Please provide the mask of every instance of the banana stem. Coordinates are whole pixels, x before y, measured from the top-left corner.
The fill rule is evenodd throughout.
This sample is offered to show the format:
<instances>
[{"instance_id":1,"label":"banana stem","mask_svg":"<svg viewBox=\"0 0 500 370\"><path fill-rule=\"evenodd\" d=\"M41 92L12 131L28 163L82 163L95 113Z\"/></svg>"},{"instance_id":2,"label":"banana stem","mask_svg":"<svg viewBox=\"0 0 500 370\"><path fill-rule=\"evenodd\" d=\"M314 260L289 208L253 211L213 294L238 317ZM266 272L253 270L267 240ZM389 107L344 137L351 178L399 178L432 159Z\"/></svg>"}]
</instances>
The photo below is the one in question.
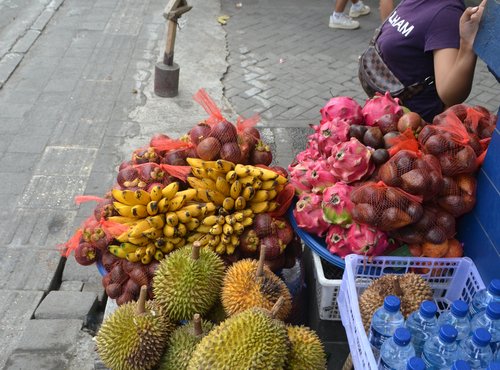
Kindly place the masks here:
<instances>
[{"instance_id":1,"label":"banana stem","mask_svg":"<svg viewBox=\"0 0 500 370\"><path fill-rule=\"evenodd\" d=\"M282 296L280 296L278 300L276 302L271 310L271 315L274 319L282 307L284 303L284 297Z\"/></svg>"},{"instance_id":2,"label":"banana stem","mask_svg":"<svg viewBox=\"0 0 500 370\"><path fill-rule=\"evenodd\" d=\"M200 250L201 244L199 241L195 241L193 244L192 255L192 259L194 260L198 260L200 256Z\"/></svg>"},{"instance_id":3,"label":"banana stem","mask_svg":"<svg viewBox=\"0 0 500 370\"><path fill-rule=\"evenodd\" d=\"M199 314L195 314L193 320L194 330L194 334L197 336L199 336L203 334L202 326L201 317Z\"/></svg>"},{"instance_id":4,"label":"banana stem","mask_svg":"<svg viewBox=\"0 0 500 370\"><path fill-rule=\"evenodd\" d=\"M257 278L262 277L264 273L263 269L264 269L265 252L266 246L263 244L261 244L260 249L260 251L256 275Z\"/></svg>"},{"instance_id":5,"label":"banana stem","mask_svg":"<svg viewBox=\"0 0 500 370\"><path fill-rule=\"evenodd\" d=\"M140 315L145 313L145 305L147 294L147 287L146 285L142 285L140 290L140 294L139 298L137 302L137 314L139 314Z\"/></svg>"}]
</instances>

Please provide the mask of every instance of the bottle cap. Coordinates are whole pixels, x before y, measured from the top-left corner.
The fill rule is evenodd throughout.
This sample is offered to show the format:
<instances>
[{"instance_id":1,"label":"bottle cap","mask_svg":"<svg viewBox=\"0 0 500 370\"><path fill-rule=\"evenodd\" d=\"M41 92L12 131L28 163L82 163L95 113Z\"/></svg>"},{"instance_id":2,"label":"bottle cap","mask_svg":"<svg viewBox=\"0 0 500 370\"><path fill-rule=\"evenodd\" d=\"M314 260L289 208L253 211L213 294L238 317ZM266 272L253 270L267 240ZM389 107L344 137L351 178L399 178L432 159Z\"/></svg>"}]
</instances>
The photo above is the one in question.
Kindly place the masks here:
<instances>
[{"instance_id":1,"label":"bottle cap","mask_svg":"<svg viewBox=\"0 0 500 370\"><path fill-rule=\"evenodd\" d=\"M396 329L394 334L393 337L395 343L400 346L405 346L409 344L411 340L411 334L409 330L405 328L401 327Z\"/></svg>"},{"instance_id":2,"label":"bottle cap","mask_svg":"<svg viewBox=\"0 0 500 370\"><path fill-rule=\"evenodd\" d=\"M500 362L491 362L488 366L486 370L500 370Z\"/></svg>"},{"instance_id":3,"label":"bottle cap","mask_svg":"<svg viewBox=\"0 0 500 370\"><path fill-rule=\"evenodd\" d=\"M500 295L500 279L493 279L490 283L488 287L488 291L492 294L495 295Z\"/></svg>"},{"instance_id":4,"label":"bottle cap","mask_svg":"<svg viewBox=\"0 0 500 370\"><path fill-rule=\"evenodd\" d=\"M391 312L395 312L399 311L401 302L399 298L395 296L391 295L387 296L386 296L384 300L384 307L387 311Z\"/></svg>"},{"instance_id":5,"label":"bottle cap","mask_svg":"<svg viewBox=\"0 0 500 370\"><path fill-rule=\"evenodd\" d=\"M413 357L408 361L406 370L425 370L426 368L424 361L419 357Z\"/></svg>"},{"instance_id":6,"label":"bottle cap","mask_svg":"<svg viewBox=\"0 0 500 370\"><path fill-rule=\"evenodd\" d=\"M490 343L491 339L491 334L484 328L477 328L473 333L472 337L472 341L477 345L481 347L485 347L486 346Z\"/></svg>"},{"instance_id":7,"label":"bottle cap","mask_svg":"<svg viewBox=\"0 0 500 370\"><path fill-rule=\"evenodd\" d=\"M462 360L457 360L453 365L451 369L452 370L471 370L471 368L469 364L466 361Z\"/></svg>"},{"instance_id":8,"label":"bottle cap","mask_svg":"<svg viewBox=\"0 0 500 370\"><path fill-rule=\"evenodd\" d=\"M421 315L427 318L433 318L436 314L437 310L437 306L436 305L433 301L428 300L423 302L422 302L420 306L420 311Z\"/></svg>"},{"instance_id":9,"label":"bottle cap","mask_svg":"<svg viewBox=\"0 0 500 370\"><path fill-rule=\"evenodd\" d=\"M457 330L452 325L446 324L442 326L441 325L439 332L439 338L443 341L447 343L452 343L455 341L458 334Z\"/></svg>"},{"instance_id":10,"label":"bottle cap","mask_svg":"<svg viewBox=\"0 0 500 370\"><path fill-rule=\"evenodd\" d=\"M451 312L454 316L462 318L462 317L466 317L468 313L468 304L465 302L461 300L455 300L452 304L451 308Z\"/></svg>"},{"instance_id":11,"label":"bottle cap","mask_svg":"<svg viewBox=\"0 0 500 370\"><path fill-rule=\"evenodd\" d=\"M493 320L497 320L500 319L500 302L490 302L487 307L486 310L486 314L489 318Z\"/></svg>"}]
</instances>

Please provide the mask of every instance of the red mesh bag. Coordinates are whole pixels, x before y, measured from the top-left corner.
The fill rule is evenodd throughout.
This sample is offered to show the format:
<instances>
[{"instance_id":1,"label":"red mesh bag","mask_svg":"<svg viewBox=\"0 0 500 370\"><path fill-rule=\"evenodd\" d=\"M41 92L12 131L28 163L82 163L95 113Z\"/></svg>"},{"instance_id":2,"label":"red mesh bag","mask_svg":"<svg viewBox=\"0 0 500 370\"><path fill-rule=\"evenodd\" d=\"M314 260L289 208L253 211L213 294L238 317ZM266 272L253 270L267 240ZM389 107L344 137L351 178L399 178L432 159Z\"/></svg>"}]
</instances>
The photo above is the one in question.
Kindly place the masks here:
<instances>
[{"instance_id":1,"label":"red mesh bag","mask_svg":"<svg viewBox=\"0 0 500 370\"><path fill-rule=\"evenodd\" d=\"M440 244L453 237L456 233L454 216L433 204L424 204L422 217L415 223L397 230L391 232L391 236L400 241L410 244L421 244L427 242L434 244Z\"/></svg>"},{"instance_id":2,"label":"red mesh bag","mask_svg":"<svg viewBox=\"0 0 500 370\"><path fill-rule=\"evenodd\" d=\"M432 125L425 126L420 133L418 139L423 151L426 153L434 155L439 159L442 174L445 176L453 176L459 174L469 174L474 173L477 168L477 152L481 152L481 146L479 142L469 135L464 125L453 111L447 111L435 117Z\"/></svg>"},{"instance_id":3,"label":"red mesh bag","mask_svg":"<svg viewBox=\"0 0 500 370\"><path fill-rule=\"evenodd\" d=\"M440 207L456 217L460 216L472 210L476 201L476 194L477 182L474 176L470 175L460 175L453 177L443 177L443 187L436 200Z\"/></svg>"},{"instance_id":4,"label":"red mesh bag","mask_svg":"<svg viewBox=\"0 0 500 370\"><path fill-rule=\"evenodd\" d=\"M390 187L381 181L376 183L367 183L353 190L350 197L355 206L352 212L352 217L355 221L373 226L383 231L390 231L398 229L411 224L419 220L423 213L423 210L421 205L422 197L413 195L395 187Z\"/></svg>"},{"instance_id":5,"label":"red mesh bag","mask_svg":"<svg viewBox=\"0 0 500 370\"><path fill-rule=\"evenodd\" d=\"M401 150L379 168L378 175L379 179L390 186L397 187L411 194L423 196L424 200L430 199L439 193L442 187L443 181L439 162L437 158L432 155L405 150Z\"/></svg>"},{"instance_id":6,"label":"red mesh bag","mask_svg":"<svg viewBox=\"0 0 500 370\"><path fill-rule=\"evenodd\" d=\"M389 140L389 144L392 146L388 150L390 156L393 156L401 150L405 150L413 152L419 152L419 144L415 137L415 136L411 128L407 128L403 133Z\"/></svg>"},{"instance_id":7,"label":"red mesh bag","mask_svg":"<svg viewBox=\"0 0 500 370\"><path fill-rule=\"evenodd\" d=\"M144 164L124 166L119 172L117 176L117 185L122 189L136 190L139 189L147 189L152 184L156 183L164 185L167 185L172 182L180 180L185 182L191 171L191 166L178 166L166 164L160 164L149 162Z\"/></svg>"}]
</instances>

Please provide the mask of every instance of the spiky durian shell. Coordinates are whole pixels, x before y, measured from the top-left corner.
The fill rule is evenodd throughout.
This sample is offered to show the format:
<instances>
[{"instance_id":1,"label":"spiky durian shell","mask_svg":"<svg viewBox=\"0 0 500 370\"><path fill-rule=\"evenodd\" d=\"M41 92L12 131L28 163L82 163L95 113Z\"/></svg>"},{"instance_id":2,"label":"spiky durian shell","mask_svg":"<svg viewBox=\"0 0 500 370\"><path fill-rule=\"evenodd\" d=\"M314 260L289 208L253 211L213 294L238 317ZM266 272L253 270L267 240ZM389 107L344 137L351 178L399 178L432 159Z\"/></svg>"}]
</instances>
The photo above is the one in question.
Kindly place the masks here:
<instances>
[{"instance_id":1,"label":"spiky durian shell","mask_svg":"<svg viewBox=\"0 0 500 370\"><path fill-rule=\"evenodd\" d=\"M203 320L202 325L203 334L199 336L195 335L192 321L178 328L171 334L167 344L167 348L160 361L157 370L183 370L187 369L188 364L192 356L192 354L196 346L201 340L214 327L211 322Z\"/></svg>"},{"instance_id":2,"label":"spiky durian shell","mask_svg":"<svg viewBox=\"0 0 500 370\"><path fill-rule=\"evenodd\" d=\"M289 352L287 364L286 368L289 370L301 370L305 369L312 370L322 370L326 369L326 355L322 344L319 338L315 332L308 328L303 326L288 326L288 335L291 347Z\"/></svg>"},{"instance_id":3,"label":"spiky durian shell","mask_svg":"<svg viewBox=\"0 0 500 370\"><path fill-rule=\"evenodd\" d=\"M264 268L264 275L260 278L256 278L256 273L258 265L258 261L248 259L244 259L233 264L228 270L224 278L221 297L222 304L226 313L230 316L241 312L253 307L258 307L271 310L281 295L284 299L284 303L276 315L278 319L285 320L289 314L292 306L290 293L284 282L277 276L266 266Z\"/></svg>"},{"instance_id":4,"label":"spiky durian shell","mask_svg":"<svg viewBox=\"0 0 500 370\"><path fill-rule=\"evenodd\" d=\"M169 254L160 264L153 279L153 290L156 301L161 305L172 320L190 320L196 312L204 316L215 302L219 294L225 269L224 263L216 253L207 248L201 248L198 260L193 260L191 256L192 249L189 245Z\"/></svg>"},{"instance_id":5,"label":"spiky durian shell","mask_svg":"<svg viewBox=\"0 0 500 370\"><path fill-rule=\"evenodd\" d=\"M96 337L97 352L105 365L114 370L148 370L154 368L157 364L165 347L168 337L175 327L155 301L147 301L145 305L146 310L145 314L137 314L137 302L131 302L118 307L102 324Z\"/></svg>"},{"instance_id":6,"label":"spiky durian shell","mask_svg":"<svg viewBox=\"0 0 500 370\"><path fill-rule=\"evenodd\" d=\"M419 275L414 273L406 273L408 274L398 275L390 274L384 275L372 282L370 286L363 292L359 298L359 305L365 331L368 332L373 315L377 309L383 305L384 298L388 295L395 295L399 297L401 301L401 312L406 319L412 311L417 310L422 302L426 300L432 300L433 295L429 283ZM398 283L399 290L396 285Z\"/></svg>"},{"instance_id":7,"label":"spiky durian shell","mask_svg":"<svg viewBox=\"0 0 500 370\"><path fill-rule=\"evenodd\" d=\"M189 363L188 370L210 369L225 370L245 369L278 370L284 368L289 350L289 342L286 328L282 321L271 318L268 312L260 309L254 308L232 316L217 326L202 339L195 349Z\"/></svg>"},{"instance_id":8,"label":"spiky durian shell","mask_svg":"<svg viewBox=\"0 0 500 370\"><path fill-rule=\"evenodd\" d=\"M209 311L205 316L205 318L215 324L218 324L226 319L227 319L228 316L225 311L221 301L219 298L215 303Z\"/></svg>"}]
</instances>

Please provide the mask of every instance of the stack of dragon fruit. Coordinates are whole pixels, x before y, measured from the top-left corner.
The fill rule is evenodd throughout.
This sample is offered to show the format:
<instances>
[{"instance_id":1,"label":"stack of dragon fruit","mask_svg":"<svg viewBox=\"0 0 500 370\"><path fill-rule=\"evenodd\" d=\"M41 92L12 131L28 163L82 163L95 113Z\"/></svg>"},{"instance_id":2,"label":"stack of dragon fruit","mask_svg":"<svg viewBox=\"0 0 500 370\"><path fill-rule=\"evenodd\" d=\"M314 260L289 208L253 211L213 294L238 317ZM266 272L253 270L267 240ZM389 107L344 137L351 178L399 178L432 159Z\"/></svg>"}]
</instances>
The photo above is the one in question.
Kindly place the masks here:
<instances>
[{"instance_id":1,"label":"stack of dragon fruit","mask_svg":"<svg viewBox=\"0 0 500 370\"><path fill-rule=\"evenodd\" d=\"M312 126L314 133L308 137L306 149L298 154L289 168L290 182L294 185L298 199L294 211L294 216L299 227L312 234L325 238L326 246L331 253L343 257L351 253L369 256L382 255L402 244L409 244L411 254L424 256L423 249L431 257L450 257L448 243L456 245L455 219L474 207L476 182L474 174L484 157L496 123L496 116L480 106L471 107L461 104L450 108L435 118L432 124L427 123L417 114L401 106L399 101L386 93L367 100L363 108L351 97L333 97L321 110L320 124Z\"/></svg>"}]
</instances>

